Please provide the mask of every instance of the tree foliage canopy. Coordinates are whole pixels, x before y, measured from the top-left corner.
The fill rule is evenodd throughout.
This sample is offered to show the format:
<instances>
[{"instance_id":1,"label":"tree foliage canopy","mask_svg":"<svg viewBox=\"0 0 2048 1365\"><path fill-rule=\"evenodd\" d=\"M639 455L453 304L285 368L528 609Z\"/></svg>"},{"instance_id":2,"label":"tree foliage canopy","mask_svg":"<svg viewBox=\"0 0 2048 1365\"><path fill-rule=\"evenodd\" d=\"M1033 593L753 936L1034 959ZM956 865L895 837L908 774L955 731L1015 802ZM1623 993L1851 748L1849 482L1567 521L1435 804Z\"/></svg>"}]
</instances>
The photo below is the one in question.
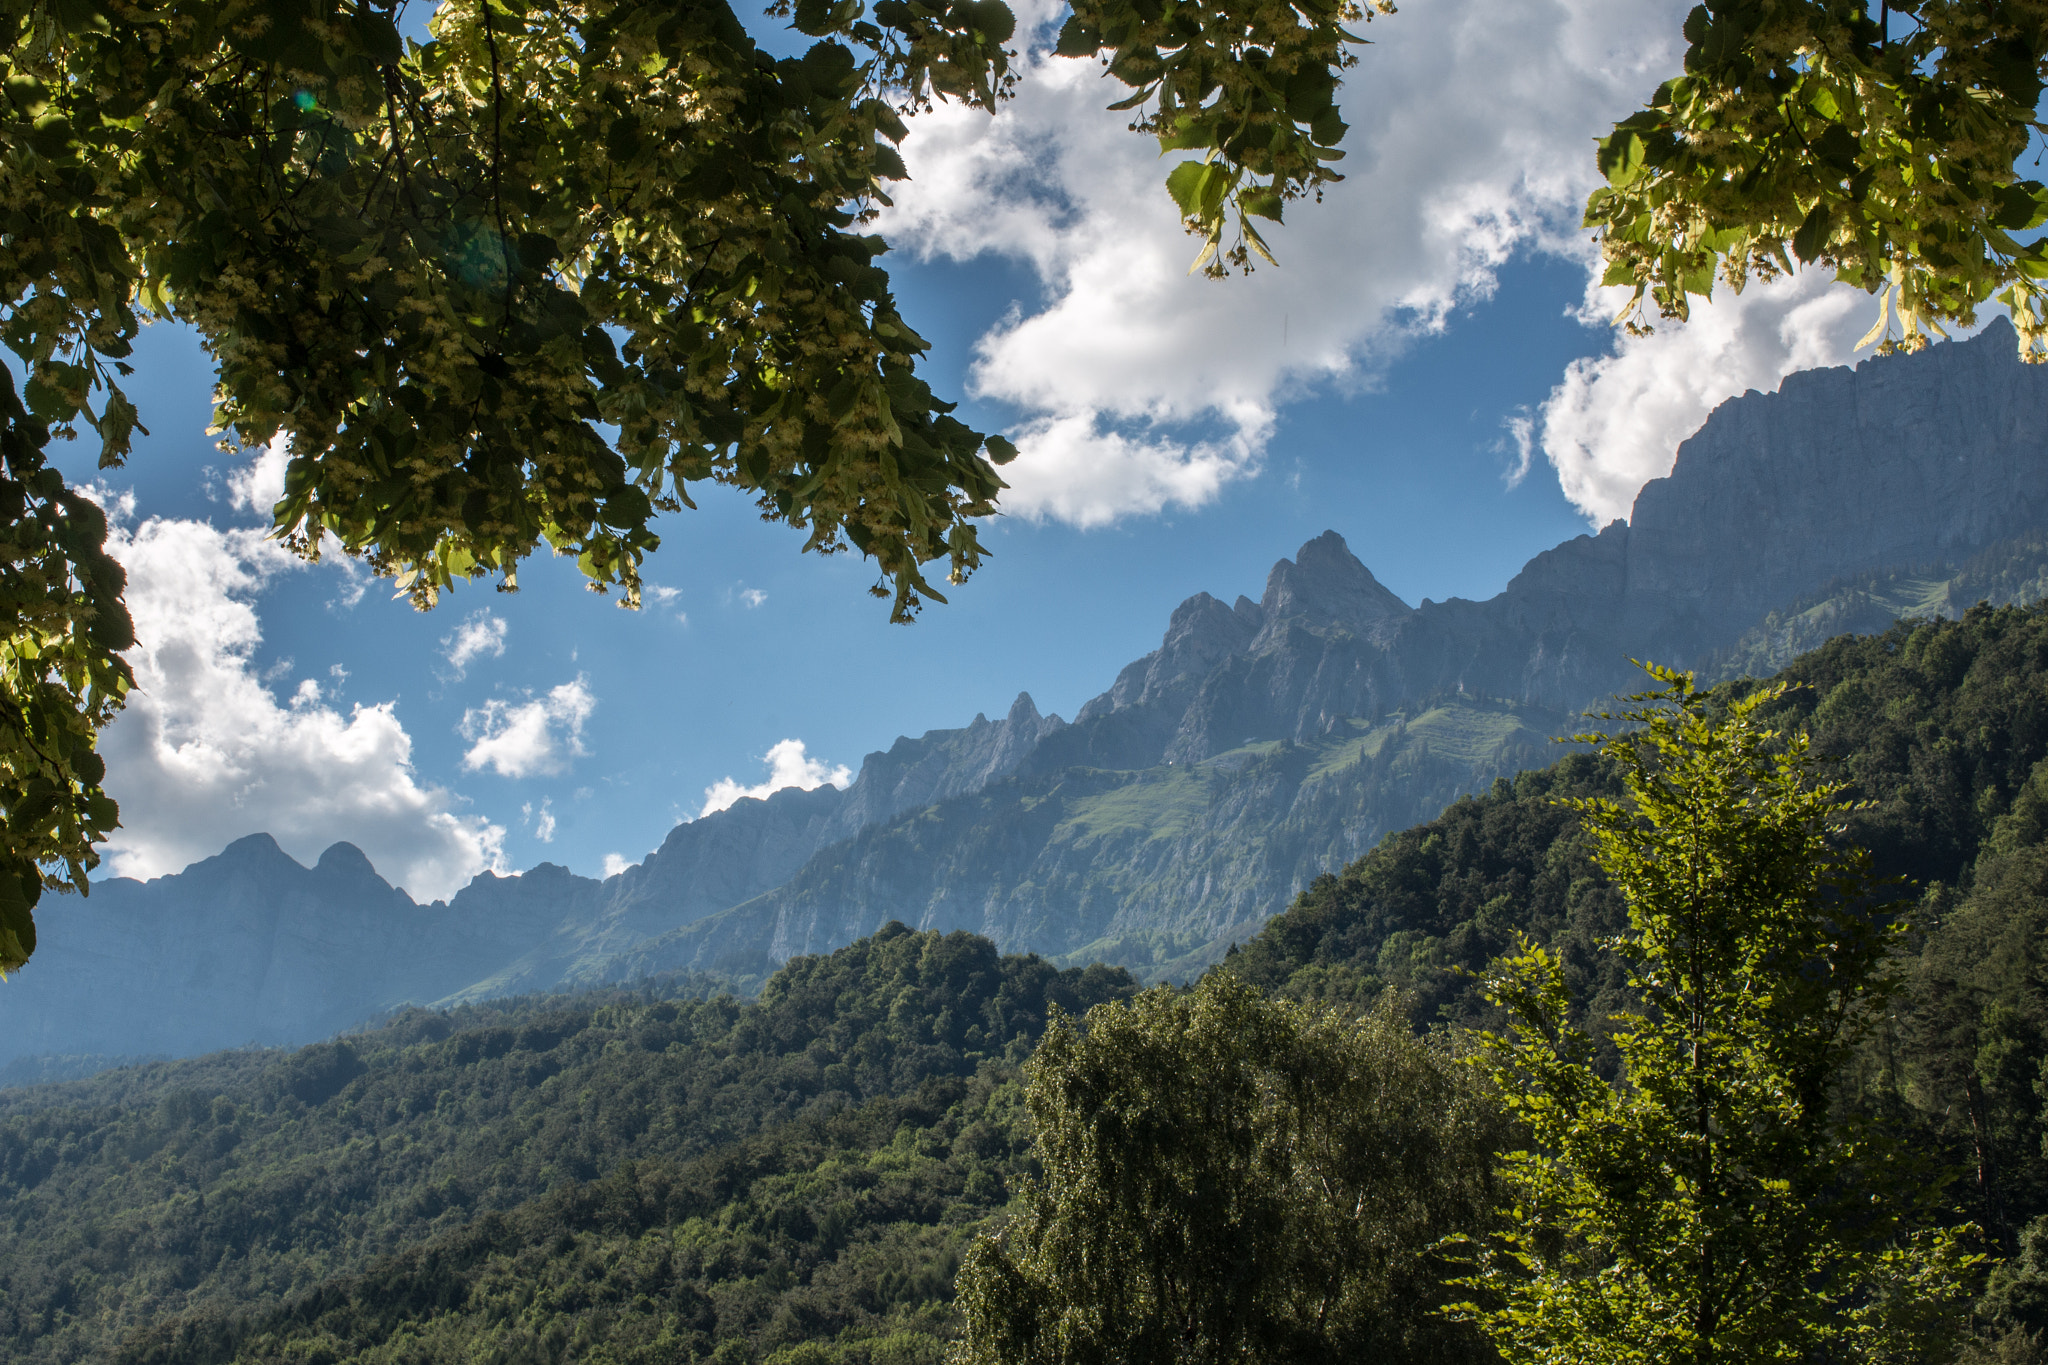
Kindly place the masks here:
<instances>
[{"instance_id":1,"label":"tree foliage canopy","mask_svg":"<svg viewBox=\"0 0 2048 1365\"><path fill-rule=\"evenodd\" d=\"M1995 297L2010 307L2025 359L2048 360L2048 247L2032 232L2048 220L2048 187L2018 175L2016 165L2042 127L2037 116L2048 49L2048 6L2037 0L1882 0L1875 11L1861 0L1716 0L1693 9L1685 22L1685 68L1600 144L1599 164L1609 183L1588 202L1586 224L1599 230L1609 265L1605 283L1634 287L1627 317L1648 296L1665 317L1685 318L1689 295L1710 295L1717 270L1731 287L1793 270L1795 259L1832 269L1840 279L1881 295L1879 318L1864 341L1917 350L1943 321L1971 324L1977 308Z\"/></svg>"},{"instance_id":2,"label":"tree foliage canopy","mask_svg":"<svg viewBox=\"0 0 2048 1365\"><path fill-rule=\"evenodd\" d=\"M1090 1011L1084 1033L1056 1019L1030 1064L1027 1101L1044 1179L1024 1186L1016 1220L969 1249L958 1285L973 1365L1143 1365L1281 1359L1300 1361L1481 1359L1482 1342L1430 1313L1444 1295L1435 1243L1480 1216L1490 1196L1493 1153L1505 1137L1498 1110L1440 1043L1416 1038L1397 1009L1361 1019L1271 1000L1227 973L1213 973L1185 996L1165 987Z\"/></svg>"}]
</instances>

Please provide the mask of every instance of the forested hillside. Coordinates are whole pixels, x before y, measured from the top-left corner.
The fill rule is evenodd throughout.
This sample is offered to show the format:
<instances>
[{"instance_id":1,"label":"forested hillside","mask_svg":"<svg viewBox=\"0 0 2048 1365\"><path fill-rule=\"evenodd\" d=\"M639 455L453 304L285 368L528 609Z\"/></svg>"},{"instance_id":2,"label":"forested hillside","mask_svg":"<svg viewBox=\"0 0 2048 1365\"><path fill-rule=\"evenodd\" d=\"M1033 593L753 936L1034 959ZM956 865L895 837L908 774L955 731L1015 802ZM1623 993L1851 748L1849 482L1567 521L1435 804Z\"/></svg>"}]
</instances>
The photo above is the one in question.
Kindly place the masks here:
<instances>
[{"instance_id":1,"label":"forested hillside","mask_svg":"<svg viewBox=\"0 0 2048 1365\"><path fill-rule=\"evenodd\" d=\"M0 1116L0 1356L12 1361L226 1360L246 1337L260 1359L271 1334L309 1332L354 1345L433 1332L425 1358L456 1359L474 1342L533 1343L545 1359L563 1342L608 1340L625 1360L687 1360L725 1341L744 1358L845 1328L922 1357L963 1239L997 1205L1025 1142L1014 1121L1014 1076L1055 1003L1074 1013L1134 989L1118 969L1058 972L1037 958L1000 958L985 940L911 933L897 925L835 955L792 962L752 1005L719 999L532 1000L438 1014L418 1010L384 1029L290 1053L224 1054L7 1095Z\"/></svg>"},{"instance_id":2,"label":"forested hillside","mask_svg":"<svg viewBox=\"0 0 2048 1365\"><path fill-rule=\"evenodd\" d=\"M896 925L830 956L793 959L752 1004L633 991L409 1013L380 1029L302 1051L220 1054L0 1097L0 1351L8 1360L399 1365L453 1360L810 1365L925 1365L957 1331L951 1278L974 1233L1005 1207L1032 1158L1017 1080L1054 1003L1073 1013L1136 989L1121 970L1061 971L966 935L915 934ZM2041 1087L2048 1074L2048 611L1978 608L1954 622L1904 623L1878 636L1840 639L1794 663L1776 719L1808 729L1862 801L1851 832L1909 887L1915 921L1900 1008L1863 1054L1842 1103L1860 1106L1954 1171L1948 1196L2007 1261L1981 1301L1982 1349L2023 1361L2028 1334L2048 1330L2048 1173ZM1395 989L1418 1027L1483 1021L1472 975L1525 929L1561 951L1596 1031L1624 985L1601 946L1624 916L1564 798L1619 790L1605 759L1576 752L1386 839L1231 952L1224 968L1276 995L1360 1007Z\"/></svg>"},{"instance_id":3,"label":"forested hillside","mask_svg":"<svg viewBox=\"0 0 2048 1365\"><path fill-rule=\"evenodd\" d=\"M2048 1084L2048 611L1977 607L1955 622L1902 622L1881 635L1840 638L1794 662L1781 676L1800 684L1776 706L1779 724L1806 728L1865 806L1851 817L1850 836L1873 851L1880 871L1904 879L1916 906L1904 1006L1861 1061L1860 1097L1959 1172L1953 1197L2008 1256L2028 1252L1998 1287L1998 1304L2031 1332L2048 1329L2048 1280L2021 1294L2012 1276L2048 1274L2048 1166L2043 1086ZM1623 982L1598 945L1622 926L1626 911L1595 865L1575 813L1555 803L1562 797L1615 794L1618 780L1602 758L1577 755L1454 804L1438 819L1391 837L1339 875L1324 878L1225 961L1229 969L1276 994L1349 1003L1369 1001L1389 987L1408 993L1416 1022L1478 1023L1485 1015L1472 974L1503 950L1522 927L1562 952L1596 1034Z\"/></svg>"}]
</instances>

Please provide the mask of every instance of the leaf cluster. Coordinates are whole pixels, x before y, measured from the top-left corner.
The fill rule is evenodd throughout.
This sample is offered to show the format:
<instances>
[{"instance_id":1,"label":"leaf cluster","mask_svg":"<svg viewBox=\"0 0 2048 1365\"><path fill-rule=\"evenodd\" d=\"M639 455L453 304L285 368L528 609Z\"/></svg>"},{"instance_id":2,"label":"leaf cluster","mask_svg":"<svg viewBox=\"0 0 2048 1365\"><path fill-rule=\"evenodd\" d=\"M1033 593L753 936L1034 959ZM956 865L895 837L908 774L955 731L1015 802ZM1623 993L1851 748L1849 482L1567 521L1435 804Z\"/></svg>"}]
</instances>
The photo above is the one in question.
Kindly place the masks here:
<instances>
[{"instance_id":1,"label":"leaf cluster","mask_svg":"<svg viewBox=\"0 0 2048 1365\"><path fill-rule=\"evenodd\" d=\"M2034 133L2048 47L2048 8L2034 0L1889 0L1875 12L1857 0L1719 0L1693 8L1685 23L1686 68L1600 143L1599 166L1608 183L1589 198L1585 223L1599 231L1608 266L1604 282L1633 290L1622 318L1633 318L1647 295L1664 317L1686 318L1689 295L1710 295L1717 271L1731 288L1793 270L1793 260L1826 265L1841 279L1880 295L1879 317L1861 344L1915 350L1944 322L1972 325L1977 307L1995 297L2010 308L2025 360L2048 360L2048 250L2032 231L2048 220L2048 190L2015 170Z\"/></svg>"},{"instance_id":2,"label":"leaf cluster","mask_svg":"<svg viewBox=\"0 0 2048 1365\"><path fill-rule=\"evenodd\" d=\"M902 63L825 39L799 58L768 59L723 4L683 11L658 3L514 4L453 0L436 11L426 44L403 44L383 8L306 0L291 4L95 5L0 10L0 57L15 115L0 166L0 201L12 206L0 263L6 341L27 367L32 414L61 428L82 414L99 426L104 462L127 453L126 401L106 363L127 354L139 314L191 322L220 366L217 425L244 446L284 440L292 454L276 524L309 554L329 535L425 602L460 579L515 575L518 560L544 545L636 600L638 561L658 543L650 519L705 479L737 486L824 551L850 544L877 559L903 617L930 591L918 566L945 556L958 577L980 560L971 519L989 514L1000 483L973 433L914 374L924 344L898 315L860 209L902 165L889 145L905 131L876 86Z\"/></svg>"},{"instance_id":3,"label":"leaf cluster","mask_svg":"<svg viewBox=\"0 0 2048 1365\"><path fill-rule=\"evenodd\" d=\"M1350 0L1260 0L1254 4L1193 0L1079 0L1061 31L1056 51L1071 58L1101 55L1107 73L1135 92L1109 107L1138 110L1131 128L1155 135L1163 152L1200 151L1202 159L1180 162L1166 180L1190 233L1203 239L1202 248L1191 268L1220 278L1231 265L1249 273L1251 251L1271 263L1273 256L1251 219L1281 220L1284 204L1343 178L1331 168L1344 154L1338 147L1347 128L1334 101L1341 72L1357 63L1351 47L1366 40L1346 28L1395 9L1390 0L1377 0L1370 10ZM1239 239L1226 251L1222 239L1234 218Z\"/></svg>"},{"instance_id":4,"label":"leaf cluster","mask_svg":"<svg viewBox=\"0 0 2048 1365\"><path fill-rule=\"evenodd\" d=\"M0 640L0 977L24 964L35 948L34 907L45 889L88 891L87 873L100 861L94 846L117 826L118 808L102 787L106 767L93 748L98 728L110 720L132 684L132 674L118 652L134 644L132 623L121 597L126 574L106 550L107 518L99 505L70 488L46 460L46 438L25 411L11 374L0 367L0 616L8 625Z\"/></svg>"}]
</instances>

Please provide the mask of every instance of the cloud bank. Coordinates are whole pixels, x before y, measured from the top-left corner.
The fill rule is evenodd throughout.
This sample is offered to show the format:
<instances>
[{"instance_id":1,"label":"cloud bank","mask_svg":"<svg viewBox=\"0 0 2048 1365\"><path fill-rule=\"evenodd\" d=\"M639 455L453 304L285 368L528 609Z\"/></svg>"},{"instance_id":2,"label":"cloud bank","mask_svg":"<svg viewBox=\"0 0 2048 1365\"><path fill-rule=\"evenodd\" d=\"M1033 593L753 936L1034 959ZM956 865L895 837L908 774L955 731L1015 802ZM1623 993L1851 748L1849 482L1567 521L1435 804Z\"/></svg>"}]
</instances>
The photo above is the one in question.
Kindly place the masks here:
<instances>
[{"instance_id":1,"label":"cloud bank","mask_svg":"<svg viewBox=\"0 0 2048 1365\"><path fill-rule=\"evenodd\" d=\"M309 864L330 844L343 839L360 847L385 876L421 900L448 896L483 869L502 867L503 828L463 812L450 792L420 782L412 766L412 743L390 703L341 709L326 702L318 682L302 679L284 704L251 666L262 633L251 597L276 576L305 566L254 529L221 530L197 521L151 519L131 530L117 521L109 545L127 570L138 644L128 655L138 681L127 708L102 736L110 792L121 805L122 825L104 849L113 875L147 878L175 872L250 833L269 832L291 856Z\"/></svg>"},{"instance_id":2,"label":"cloud bank","mask_svg":"<svg viewBox=\"0 0 2048 1365\"><path fill-rule=\"evenodd\" d=\"M1087 525L1208 501L1259 466L1280 404L1309 384L1358 380L1417 333L1441 327L1454 309L1491 293L1500 266L1519 248L1578 250L1577 218L1594 176L1590 141L1644 98L1678 61L1684 4L1673 0L1558 0L1506 7L1490 0L1441 0L1377 22L1340 96L1351 131L1346 176L1321 203L1290 204L1288 226L1269 236L1282 265L1224 283L1186 274L1198 244L1183 232L1161 182L1172 162L1104 105L1124 93L1094 63L1048 56L1053 8L1042 0L1019 15L1039 44L1025 56L1022 93L994 117L948 106L914 120L904 151L912 173L882 225L894 241L923 257L966 259L989 252L1029 262L1045 290L980 339L970 384L975 394L1013 406L1021 458L1006 470L1008 511Z\"/></svg>"},{"instance_id":3,"label":"cloud bank","mask_svg":"<svg viewBox=\"0 0 2048 1365\"><path fill-rule=\"evenodd\" d=\"M805 743L797 739L784 739L773 746L762 758L770 770L767 780L752 786L745 786L729 776L705 789L705 802L697 818L726 809L743 798L764 799L775 792L790 787L810 790L827 783L843 790L853 779L853 772L843 764L829 766L822 760L807 756Z\"/></svg>"},{"instance_id":4,"label":"cloud bank","mask_svg":"<svg viewBox=\"0 0 2048 1365\"><path fill-rule=\"evenodd\" d=\"M969 389L1011 408L1021 458L1007 469L1006 511L1085 527L1212 501L1260 467L1280 406L1314 386L1363 384L1414 336L1445 327L1457 309L1490 296L1502 265L1518 251L1548 251L1583 263L1589 281L1582 315L1597 342L1621 300L1597 287L1597 251L1578 224L1585 196L1597 183L1591 144L1679 67L1684 0L1431 1L1377 22L1339 97L1351 130L1342 182L1319 203L1290 204L1288 226L1269 236L1282 263L1224 283L1186 275L1195 251L1160 183L1171 162L1104 105L1125 93L1092 63L1047 55L1061 10L1049 0L1026 0L1019 12L1025 80L1018 97L993 117L947 106L915 119L904 152L912 172L882 224L892 241L922 258L1010 257L1032 267L1043 297L1019 303L979 341ZM1526 457L1541 451L1572 501L1595 523L1626 513L1640 484L1667 471L1675 448L1719 402L1803 368L1846 363L1875 310L1869 296L1811 273L1697 304L1690 324L1662 324L1651 338L1615 337L1613 352L1574 363L1544 405L1509 436Z\"/></svg>"}]
</instances>

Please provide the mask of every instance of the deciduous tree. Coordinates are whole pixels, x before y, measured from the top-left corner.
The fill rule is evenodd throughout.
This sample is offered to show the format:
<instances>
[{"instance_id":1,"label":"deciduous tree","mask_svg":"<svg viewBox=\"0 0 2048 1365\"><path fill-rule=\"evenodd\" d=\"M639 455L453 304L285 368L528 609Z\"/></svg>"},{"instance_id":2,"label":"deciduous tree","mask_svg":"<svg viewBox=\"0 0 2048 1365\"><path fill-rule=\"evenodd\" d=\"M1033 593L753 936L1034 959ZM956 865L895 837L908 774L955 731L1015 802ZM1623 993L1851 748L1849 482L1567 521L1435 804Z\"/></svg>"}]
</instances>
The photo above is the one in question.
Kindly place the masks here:
<instances>
[{"instance_id":1,"label":"deciduous tree","mask_svg":"<svg viewBox=\"0 0 2048 1365\"><path fill-rule=\"evenodd\" d=\"M1227 973L1216 973L1185 995L1166 987L1090 1011L1084 1031L1056 1021L1031 1061L1027 1100L1043 1179L1025 1187L1017 1219L970 1249L957 1284L968 1332L962 1358L978 1365L1200 1365L1205 1362L1480 1359L1480 1340L1430 1312L1444 1296L1436 1241L1487 1206L1493 1153L1502 1135L1498 1110L1440 1042L1415 1038L1400 1011L1384 1007L1365 1020L1269 1000Z\"/></svg>"},{"instance_id":2,"label":"deciduous tree","mask_svg":"<svg viewBox=\"0 0 2048 1365\"><path fill-rule=\"evenodd\" d=\"M1511 1016L1509 1032L1485 1036L1494 1077L1530 1144L1507 1157L1506 1229L1480 1246L1474 1285L1490 1297L1477 1318L1510 1365L1848 1359L1880 1361L1933 1359L1962 1316L1974 1264L1962 1230L1939 1226L1940 1184L1844 1103L1835 1086L1854 1045L1897 986L1889 954L1903 928L1862 850L1842 845L1840 786L1817 779L1805 737L1774 732L1757 717L1784 686L1760 688L1719 714L1687 675L1651 667L1664 689L1636 697L1619 735L1591 735L1624 769L1627 798L1574 801L1597 836L1599 861L1629 904L1629 930L1611 946L1628 963L1634 1003L1614 1022L1621 1071L1611 1082L1592 1067L1592 1041L1576 1023L1557 957L1530 942L1491 969L1487 996Z\"/></svg>"}]
</instances>

